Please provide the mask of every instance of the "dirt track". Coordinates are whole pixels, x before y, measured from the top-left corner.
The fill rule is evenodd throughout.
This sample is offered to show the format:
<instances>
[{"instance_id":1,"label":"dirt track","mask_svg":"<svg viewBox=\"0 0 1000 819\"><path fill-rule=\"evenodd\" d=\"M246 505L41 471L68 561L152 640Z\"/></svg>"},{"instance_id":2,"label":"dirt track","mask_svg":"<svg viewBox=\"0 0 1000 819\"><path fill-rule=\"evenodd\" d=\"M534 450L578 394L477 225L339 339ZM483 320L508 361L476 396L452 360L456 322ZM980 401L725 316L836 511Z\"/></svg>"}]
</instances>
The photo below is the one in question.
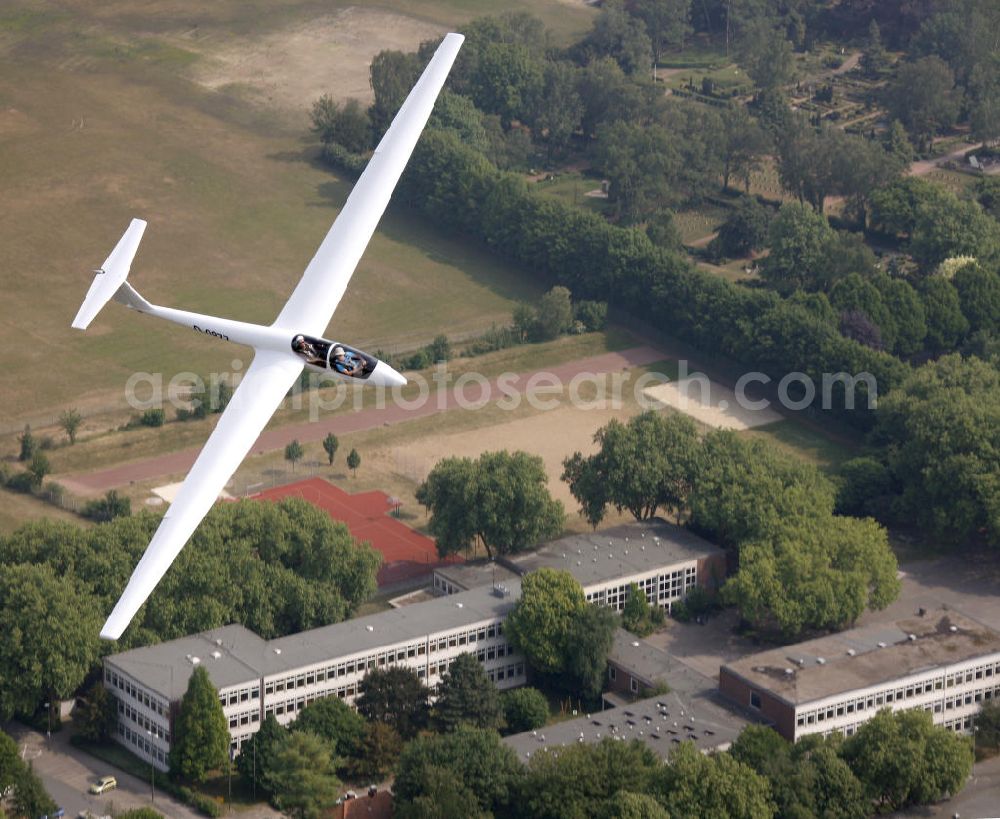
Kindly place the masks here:
<instances>
[{"instance_id":1,"label":"dirt track","mask_svg":"<svg viewBox=\"0 0 1000 819\"><path fill-rule=\"evenodd\" d=\"M390 404L382 408L372 408L350 413L343 413L324 420L289 425L263 432L258 438L251 451L257 453L282 449L294 438L304 443L321 441L329 432L340 435L367 430L386 425L402 423L460 407L462 402L473 403L479 398L480 388L476 383L463 390L447 389L444 395L433 394L417 408L410 409ZM60 476L59 480L71 493L90 496L134 482L145 481L187 471L193 464L201 447L130 463L88 474ZM644 346L574 361L539 371L550 373L565 384L576 375L584 373L610 373L634 366L641 366L664 359L664 353L648 346ZM523 392L522 386L530 379L531 373L523 373L516 387L516 392ZM492 390L500 392L494 378L489 382Z\"/></svg>"}]
</instances>

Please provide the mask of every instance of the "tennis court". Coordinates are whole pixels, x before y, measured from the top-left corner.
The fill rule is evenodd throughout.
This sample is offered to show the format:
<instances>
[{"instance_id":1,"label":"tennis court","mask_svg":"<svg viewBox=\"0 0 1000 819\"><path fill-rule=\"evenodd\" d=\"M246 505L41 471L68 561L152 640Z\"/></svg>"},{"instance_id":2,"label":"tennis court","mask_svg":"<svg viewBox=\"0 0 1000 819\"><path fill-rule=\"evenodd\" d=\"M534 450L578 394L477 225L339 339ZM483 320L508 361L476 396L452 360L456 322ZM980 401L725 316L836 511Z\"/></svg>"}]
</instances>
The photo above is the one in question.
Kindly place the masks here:
<instances>
[{"instance_id":1,"label":"tennis court","mask_svg":"<svg viewBox=\"0 0 1000 819\"><path fill-rule=\"evenodd\" d=\"M287 497L299 497L328 513L333 520L344 522L357 540L366 541L383 556L383 563L376 578L380 587L431 574L435 567L463 561L460 556L451 556L447 559L438 558L434 540L414 531L391 515L392 507L389 496L378 490L350 494L321 478L315 477L287 485L266 490L252 497L259 499L276 501Z\"/></svg>"}]
</instances>

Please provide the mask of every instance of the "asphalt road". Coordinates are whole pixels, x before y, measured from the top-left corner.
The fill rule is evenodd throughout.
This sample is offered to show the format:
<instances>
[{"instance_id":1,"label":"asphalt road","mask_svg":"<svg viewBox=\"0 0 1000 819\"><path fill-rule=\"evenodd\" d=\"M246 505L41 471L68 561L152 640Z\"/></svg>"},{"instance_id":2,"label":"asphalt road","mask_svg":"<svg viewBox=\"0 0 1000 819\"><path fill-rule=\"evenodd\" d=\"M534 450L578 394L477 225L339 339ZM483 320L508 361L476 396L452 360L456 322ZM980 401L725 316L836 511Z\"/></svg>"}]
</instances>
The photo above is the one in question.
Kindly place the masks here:
<instances>
[{"instance_id":1,"label":"asphalt road","mask_svg":"<svg viewBox=\"0 0 1000 819\"><path fill-rule=\"evenodd\" d=\"M159 790L155 791L155 798L151 804L150 780L135 777L104 763L69 744L70 726L56 733L47 742L46 737L18 723L11 723L3 727L17 742L23 758L30 763L56 804L65 810L67 819L73 819L82 811L88 811L96 816L109 815L134 808L150 806L170 819L198 819L201 815ZM87 792L89 785L98 778L107 775L116 776L118 788L98 797ZM259 805L249 810L241 811L241 819L266 819L281 816L265 805Z\"/></svg>"}]
</instances>

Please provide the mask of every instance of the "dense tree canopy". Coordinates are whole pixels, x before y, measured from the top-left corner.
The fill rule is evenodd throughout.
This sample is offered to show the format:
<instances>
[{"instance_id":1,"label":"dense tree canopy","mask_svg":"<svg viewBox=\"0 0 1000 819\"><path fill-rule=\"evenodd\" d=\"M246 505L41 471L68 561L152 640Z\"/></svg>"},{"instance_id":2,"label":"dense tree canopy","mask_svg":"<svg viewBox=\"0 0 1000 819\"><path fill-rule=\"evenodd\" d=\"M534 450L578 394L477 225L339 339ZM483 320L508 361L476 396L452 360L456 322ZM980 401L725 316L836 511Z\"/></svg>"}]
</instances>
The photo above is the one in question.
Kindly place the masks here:
<instances>
[{"instance_id":1,"label":"dense tree canopy","mask_svg":"<svg viewBox=\"0 0 1000 819\"><path fill-rule=\"evenodd\" d=\"M445 556L470 547L477 536L491 555L511 553L530 548L561 533L564 517L563 504L552 499L546 486L547 478L541 458L524 452L487 452L475 460L467 458L445 458L438 462L417 490L415 498L431 512L429 529L435 537L439 554Z\"/></svg>"},{"instance_id":2,"label":"dense tree canopy","mask_svg":"<svg viewBox=\"0 0 1000 819\"><path fill-rule=\"evenodd\" d=\"M276 749L270 761L265 778L266 786L271 793L273 802L284 814L300 819L318 819L326 814L335 803L340 783L335 774L329 748L320 738L307 732L294 732Z\"/></svg>"},{"instance_id":3,"label":"dense tree canopy","mask_svg":"<svg viewBox=\"0 0 1000 819\"><path fill-rule=\"evenodd\" d=\"M328 696L310 703L299 713L291 727L293 732L304 731L313 734L324 741L331 756L335 760L340 757L352 756L357 754L365 732L365 721L357 712L338 697Z\"/></svg>"},{"instance_id":4,"label":"dense tree canopy","mask_svg":"<svg viewBox=\"0 0 1000 819\"><path fill-rule=\"evenodd\" d=\"M586 607L585 597L579 584L568 571L542 568L523 577L521 597L505 621L505 631L511 641L524 654L534 669L545 673L559 673L565 670L570 632L576 618Z\"/></svg>"},{"instance_id":5,"label":"dense tree canopy","mask_svg":"<svg viewBox=\"0 0 1000 819\"><path fill-rule=\"evenodd\" d=\"M482 665L472 653L463 653L456 658L442 676L436 690L437 697L434 708L434 719L444 731L454 730L461 725L469 725L473 727L499 729L502 716L500 695L492 681L488 678Z\"/></svg>"},{"instance_id":6,"label":"dense tree canopy","mask_svg":"<svg viewBox=\"0 0 1000 819\"><path fill-rule=\"evenodd\" d=\"M360 695L357 701L358 712L368 720L384 722L392 727L404 738L411 738L427 724L429 715L429 691L413 669L401 666L393 666L388 668L378 668L370 670L359 686Z\"/></svg>"}]
</instances>

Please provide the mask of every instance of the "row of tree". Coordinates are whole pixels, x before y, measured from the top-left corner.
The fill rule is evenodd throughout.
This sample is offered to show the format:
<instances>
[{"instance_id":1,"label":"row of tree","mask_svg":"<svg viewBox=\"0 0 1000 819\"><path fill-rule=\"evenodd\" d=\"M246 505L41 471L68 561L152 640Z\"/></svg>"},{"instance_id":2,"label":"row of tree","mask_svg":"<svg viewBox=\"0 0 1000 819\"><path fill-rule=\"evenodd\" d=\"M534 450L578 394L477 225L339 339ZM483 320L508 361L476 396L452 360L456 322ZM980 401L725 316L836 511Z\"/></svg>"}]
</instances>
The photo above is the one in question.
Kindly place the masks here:
<instances>
[{"instance_id":1,"label":"row of tree","mask_svg":"<svg viewBox=\"0 0 1000 819\"><path fill-rule=\"evenodd\" d=\"M365 544L356 544L346 527L304 501L292 499L275 504L246 501L215 506L117 646L121 649L166 640L238 621L268 639L345 619L373 593L380 556ZM128 579L129 568L137 562L159 522L157 515L145 513L84 529L67 523L46 520L30 523L0 539L0 620L6 624L0 632L0 715L31 714L43 699L72 697L108 647L98 641L99 626Z\"/></svg>"}]
</instances>

